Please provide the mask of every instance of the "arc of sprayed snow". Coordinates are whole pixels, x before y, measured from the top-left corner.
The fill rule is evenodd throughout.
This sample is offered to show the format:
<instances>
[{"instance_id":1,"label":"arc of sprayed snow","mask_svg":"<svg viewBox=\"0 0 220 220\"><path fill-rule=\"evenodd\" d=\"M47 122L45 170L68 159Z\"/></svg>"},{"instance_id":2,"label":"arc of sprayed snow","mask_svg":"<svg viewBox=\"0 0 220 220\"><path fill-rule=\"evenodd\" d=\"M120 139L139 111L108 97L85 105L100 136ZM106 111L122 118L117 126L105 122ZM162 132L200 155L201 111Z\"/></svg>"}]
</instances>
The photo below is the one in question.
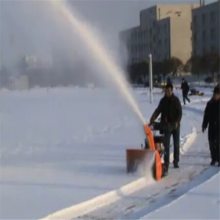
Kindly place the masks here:
<instances>
[{"instance_id":1,"label":"arc of sprayed snow","mask_svg":"<svg viewBox=\"0 0 220 220\"><path fill-rule=\"evenodd\" d=\"M98 60L98 61L102 63L104 67L108 70L108 72L111 77L111 78L115 83L120 91L126 98L126 100L133 110L135 112L142 123L145 124L145 120L134 98L129 90L129 86L125 78L122 73L124 72L114 63L113 59L108 53L104 46L100 44L100 42L98 38L88 26L74 15L73 14L67 6L65 1L59 0L55 1L51 0L51 4L57 8L61 15L63 15L71 24L77 31L77 33L80 37L85 43L90 51L92 51Z\"/></svg>"}]
</instances>

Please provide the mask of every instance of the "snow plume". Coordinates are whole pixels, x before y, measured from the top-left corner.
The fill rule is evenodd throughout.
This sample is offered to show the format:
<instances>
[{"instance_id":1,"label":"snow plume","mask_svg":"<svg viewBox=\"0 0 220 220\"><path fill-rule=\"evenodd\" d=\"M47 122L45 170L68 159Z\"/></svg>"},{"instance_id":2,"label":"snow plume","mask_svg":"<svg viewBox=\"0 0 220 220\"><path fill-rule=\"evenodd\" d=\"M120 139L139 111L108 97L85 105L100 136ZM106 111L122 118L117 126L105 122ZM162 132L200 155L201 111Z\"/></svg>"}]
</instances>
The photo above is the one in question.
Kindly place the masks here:
<instances>
[{"instance_id":1,"label":"snow plume","mask_svg":"<svg viewBox=\"0 0 220 220\"><path fill-rule=\"evenodd\" d=\"M75 33L72 32L66 22L59 17L56 10L53 10L49 1L0 1L0 39L1 51L0 70L4 69L13 76L23 74L28 75L31 86L55 86L72 84L85 86L90 83L101 85L101 81L95 74L95 70L91 70L92 62L88 56L88 54L79 43L79 39L75 37Z\"/></svg>"},{"instance_id":2,"label":"snow plume","mask_svg":"<svg viewBox=\"0 0 220 220\"><path fill-rule=\"evenodd\" d=\"M69 24L71 28L79 37L86 46L87 50L91 53L89 57L92 57L95 62L101 65L99 65L101 76L108 80L110 80L116 87L128 103L144 125L145 120L136 102L129 89L129 86L126 80L125 75L120 67L116 63L114 59L108 51L109 50L105 48L97 35L87 24L77 17L75 12L68 7L64 1L50 1L55 7L63 18Z\"/></svg>"},{"instance_id":3,"label":"snow plume","mask_svg":"<svg viewBox=\"0 0 220 220\"><path fill-rule=\"evenodd\" d=\"M138 163L137 171L140 176L145 176L145 178L149 180L153 180L153 170L155 159L155 152L153 152L149 151L146 155L145 159L139 164Z\"/></svg>"}]
</instances>

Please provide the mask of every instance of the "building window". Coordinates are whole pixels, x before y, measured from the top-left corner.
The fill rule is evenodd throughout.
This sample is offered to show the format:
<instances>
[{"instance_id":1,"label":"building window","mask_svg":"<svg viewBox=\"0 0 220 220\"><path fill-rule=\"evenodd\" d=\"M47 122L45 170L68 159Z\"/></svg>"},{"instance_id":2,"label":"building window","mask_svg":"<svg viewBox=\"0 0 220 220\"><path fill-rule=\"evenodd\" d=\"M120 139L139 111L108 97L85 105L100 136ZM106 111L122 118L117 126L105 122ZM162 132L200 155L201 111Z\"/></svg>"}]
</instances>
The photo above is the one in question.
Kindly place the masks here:
<instances>
[{"instance_id":1,"label":"building window","mask_svg":"<svg viewBox=\"0 0 220 220\"><path fill-rule=\"evenodd\" d=\"M195 33L193 37L193 40L195 44L197 40L197 34Z\"/></svg>"},{"instance_id":2,"label":"building window","mask_svg":"<svg viewBox=\"0 0 220 220\"><path fill-rule=\"evenodd\" d=\"M216 19L216 15L215 11L211 11L213 12L210 12L210 21L211 23L215 23Z\"/></svg>"},{"instance_id":3,"label":"building window","mask_svg":"<svg viewBox=\"0 0 220 220\"><path fill-rule=\"evenodd\" d=\"M152 36L152 29L151 27L149 31L150 37Z\"/></svg>"},{"instance_id":4,"label":"building window","mask_svg":"<svg viewBox=\"0 0 220 220\"><path fill-rule=\"evenodd\" d=\"M194 25L196 25L197 21L197 17L198 16L194 15L193 20Z\"/></svg>"},{"instance_id":5,"label":"building window","mask_svg":"<svg viewBox=\"0 0 220 220\"><path fill-rule=\"evenodd\" d=\"M142 11L140 14L140 17L141 25L144 19L144 16Z\"/></svg>"},{"instance_id":6,"label":"building window","mask_svg":"<svg viewBox=\"0 0 220 220\"><path fill-rule=\"evenodd\" d=\"M216 36L216 32L215 28L212 28L210 32L210 38L211 40L215 40Z\"/></svg>"},{"instance_id":7,"label":"building window","mask_svg":"<svg viewBox=\"0 0 220 220\"><path fill-rule=\"evenodd\" d=\"M207 31L203 30L202 35L203 41L207 40L206 39L206 32Z\"/></svg>"},{"instance_id":8,"label":"building window","mask_svg":"<svg viewBox=\"0 0 220 220\"><path fill-rule=\"evenodd\" d=\"M216 48L213 44L210 49L210 53L214 53L216 50Z\"/></svg>"},{"instance_id":9,"label":"building window","mask_svg":"<svg viewBox=\"0 0 220 220\"><path fill-rule=\"evenodd\" d=\"M166 39L164 39L164 45L168 44L167 43Z\"/></svg>"},{"instance_id":10,"label":"building window","mask_svg":"<svg viewBox=\"0 0 220 220\"><path fill-rule=\"evenodd\" d=\"M160 34L160 26L158 26L158 34Z\"/></svg>"},{"instance_id":11,"label":"building window","mask_svg":"<svg viewBox=\"0 0 220 220\"><path fill-rule=\"evenodd\" d=\"M206 23L206 14L202 14L202 22L203 24Z\"/></svg>"},{"instance_id":12,"label":"building window","mask_svg":"<svg viewBox=\"0 0 220 220\"><path fill-rule=\"evenodd\" d=\"M196 47L193 52L193 55L196 56L197 56L197 52Z\"/></svg>"},{"instance_id":13,"label":"building window","mask_svg":"<svg viewBox=\"0 0 220 220\"><path fill-rule=\"evenodd\" d=\"M160 39L158 42L159 47L160 46L162 45L162 41Z\"/></svg>"}]
</instances>

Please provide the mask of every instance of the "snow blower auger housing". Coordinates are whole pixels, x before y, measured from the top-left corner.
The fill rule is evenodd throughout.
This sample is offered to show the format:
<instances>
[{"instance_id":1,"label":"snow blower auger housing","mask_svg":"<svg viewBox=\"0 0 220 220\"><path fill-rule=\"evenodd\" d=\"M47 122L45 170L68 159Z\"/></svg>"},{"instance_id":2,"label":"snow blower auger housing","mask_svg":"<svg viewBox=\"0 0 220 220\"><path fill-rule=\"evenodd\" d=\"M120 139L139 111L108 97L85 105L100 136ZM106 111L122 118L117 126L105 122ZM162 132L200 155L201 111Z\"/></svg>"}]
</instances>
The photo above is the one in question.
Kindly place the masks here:
<instances>
[{"instance_id":1,"label":"snow blower auger housing","mask_svg":"<svg viewBox=\"0 0 220 220\"><path fill-rule=\"evenodd\" d=\"M145 148L139 149L127 149L126 155L127 163L127 172L132 172L136 171L139 165L145 160L149 160L149 155L154 157L154 161L152 169L153 174L154 178L158 181L161 179L162 175L162 168L161 155L162 149L161 151L162 140L162 136L154 136L153 132L150 127L146 124L144 126L144 130L146 137L145 144Z\"/></svg>"}]
</instances>

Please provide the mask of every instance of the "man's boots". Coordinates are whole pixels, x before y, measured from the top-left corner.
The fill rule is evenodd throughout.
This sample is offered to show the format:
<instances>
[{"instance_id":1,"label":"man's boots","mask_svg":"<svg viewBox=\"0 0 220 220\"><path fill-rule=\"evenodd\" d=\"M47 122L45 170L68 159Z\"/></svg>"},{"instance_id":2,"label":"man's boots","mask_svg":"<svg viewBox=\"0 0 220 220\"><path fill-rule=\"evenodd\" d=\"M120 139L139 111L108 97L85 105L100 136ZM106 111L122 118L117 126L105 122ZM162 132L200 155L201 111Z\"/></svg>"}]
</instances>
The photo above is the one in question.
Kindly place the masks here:
<instances>
[{"instance_id":1,"label":"man's boots","mask_svg":"<svg viewBox=\"0 0 220 220\"><path fill-rule=\"evenodd\" d=\"M168 174L169 165L165 164L163 164L163 177L167 176Z\"/></svg>"},{"instance_id":2,"label":"man's boots","mask_svg":"<svg viewBox=\"0 0 220 220\"><path fill-rule=\"evenodd\" d=\"M174 162L174 164L173 162L174 168L179 168L178 162Z\"/></svg>"}]
</instances>

